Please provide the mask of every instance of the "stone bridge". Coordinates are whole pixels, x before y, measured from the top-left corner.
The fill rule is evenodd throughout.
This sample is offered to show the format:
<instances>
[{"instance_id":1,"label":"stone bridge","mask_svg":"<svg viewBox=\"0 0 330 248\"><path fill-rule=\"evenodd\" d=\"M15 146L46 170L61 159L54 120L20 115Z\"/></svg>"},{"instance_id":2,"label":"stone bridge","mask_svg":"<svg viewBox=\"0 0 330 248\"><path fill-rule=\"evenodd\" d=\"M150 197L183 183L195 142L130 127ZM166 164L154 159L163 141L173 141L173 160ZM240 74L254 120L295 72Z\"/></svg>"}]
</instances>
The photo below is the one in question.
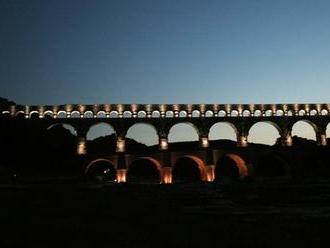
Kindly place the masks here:
<instances>
[{"instance_id":1,"label":"stone bridge","mask_svg":"<svg viewBox=\"0 0 330 248\"><path fill-rule=\"evenodd\" d=\"M102 164L105 174L109 171L116 171L116 181L125 183L127 172L141 161L151 163L158 172L160 181L164 183L170 183L174 180L172 174L179 173L178 164L183 165L192 162L198 168L200 178L204 181L212 181L222 174L216 171L223 159L231 159L236 166L236 172L240 178L254 175L257 162L265 153L274 152L274 148L270 147L261 149L248 146L248 137L251 127L260 122L268 122L276 128L281 138L281 146L276 148L276 152L284 152L289 151L292 144L291 130L294 124L299 121L304 121L310 124L314 129L317 143L320 147L327 145L326 132L327 125L330 121L330 104L110 104L96 105L69 104L56 106L31 106L15 105L2 112L8 122L22 122L28 127L35 127L47 129L59 124L69 124L75 129L77 137L77 154L86 158L86 163L83 169L86 174L97 164ZM125 139L128 129L138 123L144 123L151 126L156 130L159 140L158 150L150 153L143 153L127 152L125 145ZM116 153L98 155L89 153L86 146L86 135L90 128L99 123L107 123L113 127L116 135ZM168 136L171 128L179 123L188 123L194 127L199 136L199 144L192 150L186 151L182 150L176 151L168 148ZM209 132L212 126L222 121L233 127L237 137L237 147L229 149L211 148L209 140Z\"/></svg>"}]
</instances>

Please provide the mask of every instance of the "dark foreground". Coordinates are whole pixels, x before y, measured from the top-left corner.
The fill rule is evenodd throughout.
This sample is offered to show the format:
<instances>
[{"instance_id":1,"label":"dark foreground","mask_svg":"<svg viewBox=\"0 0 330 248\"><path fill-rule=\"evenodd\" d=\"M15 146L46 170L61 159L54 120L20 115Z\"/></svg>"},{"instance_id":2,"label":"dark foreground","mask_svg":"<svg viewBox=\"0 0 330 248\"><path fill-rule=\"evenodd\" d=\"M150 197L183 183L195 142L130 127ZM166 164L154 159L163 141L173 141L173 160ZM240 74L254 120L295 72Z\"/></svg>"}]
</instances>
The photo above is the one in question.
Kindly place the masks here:
<instances>
[{"instance_id":1,"label":"dark foreground","mask_svg":"<svg viewBox=\"0 0 330 248\"><path fill-rule=\"evenodd\" d=\"M119 184L75 184L62 181L50 183L25 183L14 186L0 185L1 206L0 211L0 247L181 247L277 247L287 245L310 247L320 246L324 242L328 243L330 235L330 181L302 183L274 182L232 182L217 184L179 184L175 185Z\"/></svg>"}]
</instances>

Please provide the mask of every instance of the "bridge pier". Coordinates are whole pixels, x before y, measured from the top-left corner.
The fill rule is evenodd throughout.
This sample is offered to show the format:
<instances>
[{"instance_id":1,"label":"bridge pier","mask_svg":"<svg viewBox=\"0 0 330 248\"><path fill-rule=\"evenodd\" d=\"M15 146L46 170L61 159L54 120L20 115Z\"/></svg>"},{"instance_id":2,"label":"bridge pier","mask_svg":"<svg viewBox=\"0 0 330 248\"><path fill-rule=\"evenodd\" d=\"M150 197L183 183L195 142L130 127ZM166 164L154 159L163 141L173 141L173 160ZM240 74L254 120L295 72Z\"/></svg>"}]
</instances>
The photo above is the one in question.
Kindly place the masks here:
<instances>
[{"instance_id":1,"label":"bridge pier","mask_svg":"<svg viewBox=\"0 0 330 248\"><path fill-rule=\"evenodd\" d=\"M284 128L281 134L281 140L282 146L289 147L287 146L292 146L293 144L292 139L291 130L285 129Z\"/></svg>"},{"instance_id":2,"label":"bridge pier","mask_svg":"<svg viewBox=\"0 0 330 248\"><path fill-rule=\"evenodd\" d=\"M171 184L172 182L172 168L167 166L166 167L162 167L161 174L161 183L167 184Z\"/></svg>"},{"instance_id":3,"label":"bridge pier","mask_svg":"<svg viewBox=\"0 0 330 248\"><path fill-rule=\"evenodd\" d=\"M119 136L117 137L116 148L116 152L121 153L125 152L126 148L125 150L125 137L123 136Z\"/></svg>"},{"instance_id":4,"label":"bridge pier","mask_svg":"<svg viewBox=\"0 0 330 248\"><path fill-rule=\"evenodd\" d=\"M248 145L248 140L247 135L238 135L237 138L237 146L240 147L247 147Z\"/></svg>"},{"instance_id":5,"label":"bridge pier","mask_svg":"<svg viewBox=\"0 0 330 248\"><path fill-rule=\"evenodd\" d=\"M160 137L159 140L159 149L162 150L167 150L168 148L168 141L167 137Z\"/></svg>"},{"instance_id":6,"label":"bridge pier","mask_svg":"<svg viewBox=\"0 0 330 248\"><path fill-rule=\"evenodd\" d=\"M85 137L78 137L77 150L77 154L79 155L83 155L87 154L87 150L86 139Z\"/></svg>"},{"instance_id":7,"label":"bridge pier","mask_svg":"<svg viewBox=\"0 0 330 248\"><path fill-rule=\"evenodd\" d=\"M209 141L208 136L201 136L199 137L200 147L205 148L209 147Z\"/></svg>"},{"instance_id":8,"label":"bridge pier","mask_svg":"<svg viewBox=\"0 0 330 248\"><path fill-rule=\"evenodd\" d=\"M325 132L318 132L317 135L317 145L322 146L327 146L327 140Z\"/></svg>"}]
</instances>

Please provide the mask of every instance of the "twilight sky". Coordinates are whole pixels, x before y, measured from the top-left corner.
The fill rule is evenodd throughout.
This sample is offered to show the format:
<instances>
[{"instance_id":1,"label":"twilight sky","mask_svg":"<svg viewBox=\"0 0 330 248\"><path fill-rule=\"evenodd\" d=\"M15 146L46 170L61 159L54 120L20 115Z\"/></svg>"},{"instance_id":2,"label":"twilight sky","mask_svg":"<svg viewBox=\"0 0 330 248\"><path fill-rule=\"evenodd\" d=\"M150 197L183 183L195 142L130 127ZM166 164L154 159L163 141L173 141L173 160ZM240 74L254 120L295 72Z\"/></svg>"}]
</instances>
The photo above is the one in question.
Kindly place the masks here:
<instances>
[{"instance_id":1,"label":"twilight sky","mask_svg":"<svg viewBox=\"0 0 330 248\"><path fill-rule=\"evenodd\" d=\"M325 0L161 0L7 0L0 0L0 95L21 104L110 103L222 103L329 102L330 80L330 1Z\"/></svg>"}]
</instances>

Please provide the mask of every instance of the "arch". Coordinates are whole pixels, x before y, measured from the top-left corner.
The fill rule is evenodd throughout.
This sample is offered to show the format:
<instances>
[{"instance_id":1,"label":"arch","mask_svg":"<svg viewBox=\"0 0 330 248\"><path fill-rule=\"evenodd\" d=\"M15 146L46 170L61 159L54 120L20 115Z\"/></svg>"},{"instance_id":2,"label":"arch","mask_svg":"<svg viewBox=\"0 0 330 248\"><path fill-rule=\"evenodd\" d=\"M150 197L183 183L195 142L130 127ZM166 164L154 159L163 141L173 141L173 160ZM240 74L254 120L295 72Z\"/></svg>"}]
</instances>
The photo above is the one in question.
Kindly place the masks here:
<instances>
[{"instance_id":1,"label":"arch","mask_svg":"<svg viewBox=\"0 0 330 248\"><path fill-rule=\"evenodd\" d=\"M244 110L242 114L244 118L245 117L249 117L251 114L252 113L248 110Z\"/></svg>"},{"instance_id":2,"label":"arch","mask_svg":"<svg viewBox=\"0 0 330 248\"><path fill-rule=\"evenodd\" d=\"M119 115L118 111L111 111L109 117L112 118L118 118Z\"/></svg>"},{"instance_id":3,"label":"arch","mask_svg":"<svg viewBox=\"0 0 330 248\"><path fill-rule=\"evenodd\" d=\"M209 136L208 136L210 140L215 140L224 139L231 140L236 142L237 140L237 130L235 126L232 123L228 122L218 122L214 124L213 124L210 129L209 132Z\"/></svg>"},{"instance_id":4,"label":"arch","mask_svg":"<svg viewBox=\"0 0 330 248\"><path fill-rule=\"evenodd\" d=\"M179 117L182 118L186 118L188 115L186 111L184 110L183 110L179 112Z\"/></svg>"},{"instance_id":5,"label":"arch","mask_svg":"<svg viewBox=\"0 0 330 248\"><path fill-rule=\"evenodd\" d=\"M250 128L248 134L248 139L250 143L262 144L269 145L274 145L280 137L281 131L280 127L276 124L272 122L268 121L262 121L256 123L252 126Z\"/></svg>"},{"instance_id":6,"label":"arch","mask_svg":"<svg viewBox=\"0 0 330 248\"><path fill-rule=\"evenodd\" d=\"M152 183L160 183L161 181L161 164L155 159L151 157L142 157L133 161L128 167L127 178L127 182Z\"/></svg>"},{"instance_id":7,"label":"arch","mask_svg":"<svg viewBox=\"0 0 330 248\"><path fill-rule=\"evenodd\" d=\"M205 113L205 117L213 117L214 115L213 111L209 110L208 109Z\"/></svg>"},{"instance_id":8,"label":"arch","mask_svg":"<svg viewBox=\"0 0 330 248\"><path fill-rule=\"evenodd\" d=\"M160 112L158 110L154 110L152 113L152 118L160 118Z\"/></svg>"},{"instance_id":9,"label":"arch","mask_svg":"<svg viewBox=\"0 0 330 248\"><path fill-rule=\"evenodd\" d=\"M295 122L293 126L292 127L292 136L294 136L307 139L316 141L317 127L314 123L308 120L301 120L296 122Z\"/></svg>"},{"instance_id":10,"label":"arch","mask_svg":"<svg viewBox=\"0 0 330 248\"><path fill-rule=\"evenodd\" d=\"M57 118L66 118L67 117L67 113L64 111L60 111L58 112L57 113Z\"/></svg>"},{"instance_id":11,"label":"arch","mask_svg":"<svg viewBox=\"0 0 330 248\"><path fill-rule=\"evenodd\" d=\"M137 117L140 118L146 118L147 115L145 111L141 110L139 112L138 110Z\"/></svg>"},{"instance_id":12,"label":"arch","mask_svg":"<svg viewBox=\"0 0 330 248\"><path fill-rule=\"evenodd\" d=\"M289 164L284 157L274 153L268 153L260 158L254 168L254 174L259 177L286 177L290 175L290 169Z\"/></svg>"},{"instance_id":13,"label":"arch","mask_svg":"<svg viewBox=\"0 0 330 248\"><path fill-rule=\"evenodd\" d=\"M86 139L89 140L94 140L100 137L111 136L109 135L116 134L116 133L112 125L109 124L104 122L101 122L94 124L91 126L89 128L86 134Z\"/></svg>"},{"instance_id":14,"label":"arch","mask_svg":"<svg viewBox=\"0 0 330 248\"><path fill-rule=\"evenodd\" d=\"M64 123L55 123L51 125L46 129L50 131L51 130L54 128L59 127L57 126L61 126L65 129L69 131L70 131L71 134L76 136L77 135L77 131L76 131L75 127L72 126L72 125Z\"/></svg>"},{"instance_id":15,"label":"arch","mask_svg":"<svg viewBox=\"0 0 330 248\"><path fill-rule=\"evenodd\" d=\"M232 110L230 114L231 117L238 117L239 116L239 112L236 110Z\"/></svg>"},{"instance_id":16,"label":"arch","mask_svg":"<svg viewBox=\"0 0 330 248\"><path fill-rule=\"evenodd\" d=\"M302 109L300 110L299 110L298 114L299 116L303 116L306 115L306 111Z\"/></svg>"},{"instance_id":17,"label":"arch","mask_svg":"<svg viewBox=\"0 0 330 248\"><path fill-rule=\"evenodd\" d=\"M93 118L94 117L94 113L93 112L89 110L89 111L84 112L83 117L86 118Z\"/></svg>"},{"instance_id":18,"label":"arch","mask_svg":"<svg viewBox=\"0 0 330 248\"><path fill-rule=\"evenodd\" d=\"M328 115L328 110L324 109L322 109L320 113L322 114L320 115L324 115L322 116L327 115Z\"/></svg>"},{"instance_id":19,"label":"arch","mask_svg":"<svg viewBox=\"0 0 330 248\"><path fill-rule=\"evenodd\" d=\"M174 165L172 174L173 176L173 181L176 182L188 182L205 181L206 179L206 167L204 162L198 157L191 155L187 155L177 159Z\"/></svg>"},{"instance_id":20,"label":"arch","mask_svg":"<svg viewBox=\"0 0 330 248\"><path fill-rule=\"evenodd\" d=\"M106 112L104 111L98 111L96 115L97 118L106 118Z\"/></svg>"},{"instance_id":21,"label":"arch","mask_svg":"<svg viewBox=\"0 0 330 248\"><path fill-rule=\"evenodd\" d=\"M194 118L198 118L202 115L201 114L199 110L193 110L192 113L192 117Z\"/></svg>"},{"instance_id":22,"label":"arch","mask_svg":"<svg viewBox=\"0 0 330 248\"><path fill-rule=\"evenodd\" d=\"M286 113L287 116L293 116L293 111L292 110L288 110Z\"/></svg>"},{"instance_id":23,"label":"arch","mask_svg":"<svg viewBox=\"0 0 330 248\"><path fill-rule=\"evenodd\" d=\"M124 111L123 114L123 118L132 118L132 112L127 110L128 111Z\"/></svg>"},{"instance_id":24,"label":"arch","mask_svg":"<svg viewBox=\"0 0 330 248\"><path fill-rule=\"evenodd\" d=\"M127 131L126 137L134 140L137 142L150 146L158 144L159 140L158 133L157 135L157 130L152 124L143 122L139 122L141 123L136 123L129 127Z\"/></svg>"},{"instance_id":25,"label":"arch","mask_svg":"<svg viewBox=\"0 0 330 248\"><path fill-rule=\"evenodd\" d=\"M177 142L194 141L198 141L199 139L198 129L192 123L188 122L181 122L172 126L169 131L168 138L168 142L171 143Z\"/></svg>"},{"instance_id":26,"label":"arch","mask_svg":"<svg viewBox=\"0 0 330 248\"><path fill-rule=\"evenodd\" d=\"M218 180L225 177L226 178L241 178L241 179L247 176L248 176L248 170L247 166L245 162L239 155L231 153L229 153L219 158L216 164L215 173L215 180Z\"/></svg>"},{"instance_id":27,"label":"arch","mask_svg":"<svg viewBox=\"0 0 330 248\"><path fill-rule=\"evenodd\" d=\"M310 109L309 115L312 116L318 115L318 111L316 109L312 109L311 111Z\"/></svg>"},{"instance_id":28,"label":"arch","mask_svg":"<svg viewBox=\"0 0 330 248\"><path fill-rule=\"evenodd\" d=\"M97 182L116 182L116 170L114 164L110 161L106 159L98 159L91 161L86 167L84 173L87 180Z\"/></svg>"},{"instance_id":29,"label":"arch","mask_svg":"<svg viewBox=\"0 0 330 248\"><path fill-rule=\"evenodd\" d=\"M268 117L273 116L273 111L269 109L270 110L266 110L265 112L265 116Z\"/></svg>"},{"instance_id":30,"label":"arch","mask_svg":"<svg viewBox=\"0 0 330 248\"><path fill-rule=\"evenodd\" d=\"M165 117L169 118L173 118L174 116L174 112L172 111L166 111L165 116Z\"/></svg>"},{"instance_id":31,"label":"arch","mask_svg":"<svg viewBox=\"0 0 330 248\"><path fill-rule=\"evenodd\" d=\"M29 113L29 117L32 119L38 119L40 114L39 113L38 111L32 111Z\"/></svg>"},{"instance_id":32,"label":"arch","mask_svg":"<svg viewBox=\"0 0 330 248\"><path fill-rule=\"evenodd\" d=\"M80 118L81 117L80 112L76 111L72 111L70 116L72 117L70 118Z\"/></svg>"},{"instance_id":33,"label":"arch","mask_svg":"<svg viewBox=\"0 0 330 248\"><path fill-rule=\"evenodd\" d=\"M262 111L258 109L254 111L254 116L256 117L258 117L262 116Z\"/></svg>"},{"instance_id":34,"label":"arch","mask_svg":"<svg viewBox=\"0 0 330 248\"><path fill-rule=\"evenodd\" d=\"M49 111L45 111L44 114L44 118L53 118L54 117L54 113L52 111L48 110Z\"/></svg>"},{"instance_id":35,"label":"arch","mask_svg":"<svg viewBox=\"0 0 330 248\"><path fill-rule=\"evenodd\" d=\"M221 109L218 113L218 117L226 117L227 115L226 111L222 110Z\"/></svg>"},{"instance_id":36,"label":"arch","mask_svg":"<svg viewBox=\"0 0 330 248\"><path fill-rule=\"evenodd\" d=\"M284 111L281 109L280 109L276 111L276 116L284 116Z\"/></svg>"}]
</instances>

